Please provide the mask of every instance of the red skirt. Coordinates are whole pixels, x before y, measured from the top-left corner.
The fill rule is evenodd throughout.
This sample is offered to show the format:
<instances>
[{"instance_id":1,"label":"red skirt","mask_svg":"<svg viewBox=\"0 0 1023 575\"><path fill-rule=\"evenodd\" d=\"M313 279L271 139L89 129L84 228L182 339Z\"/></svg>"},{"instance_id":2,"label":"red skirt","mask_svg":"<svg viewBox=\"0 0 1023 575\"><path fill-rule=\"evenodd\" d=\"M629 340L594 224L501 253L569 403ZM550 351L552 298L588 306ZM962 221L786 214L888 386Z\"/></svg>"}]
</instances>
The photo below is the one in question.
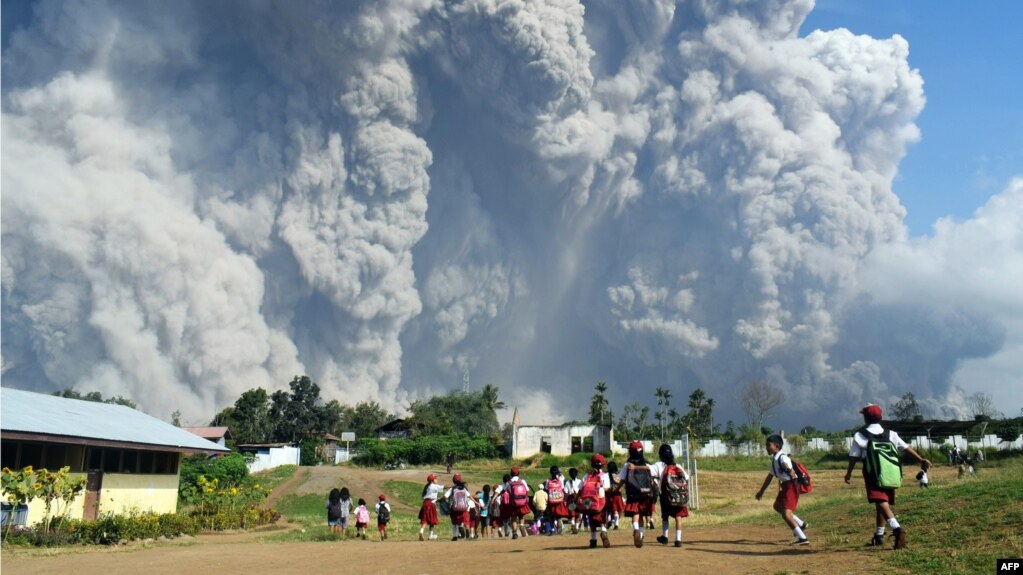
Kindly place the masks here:
<instances>
[{"instance_id":1,"label":"red skirt","mask_svg":"<svg viewBox=\"0 0 1023 575\"><path fill-rule=\"evenodd\" d=\"M676 506L664 505L662 502L661 511L661 519L667 519L673 517L685 518L689 516L689 514L687 506L675 507Z\"/></svg>"},{"instance_id":2,"label":"red skirt","mask_svg":"<svg viewBox=\"0 0 1023 575\"><path fill-rule=\"evenodd\" d=\"M419 514L420 523L424 525L435 526L439 524L439 519L436 507L431 499L424 499Z\"/></svg>"},{"instance_id":3,"label":"red skirt","mask_svg":"<svg viewBox=\"0 0 1023 575\"><path fill-rule=\"evenodd\" d=\"M512 505L510 509L511 509L512 515L516 517L523 517L532 513L532 508L527 504L520 506L516 506Z\"/></svg>"},{"instance_id":4,"label":"red skirt","mask_svg":"<svg viewBox=\"0 0 1023 575\"><path fill-rule=\"evenodd\" d=\"M570 516L569 510L565 501L554 504L548 504L547 513L548 516L554 518L564 518Z\"/></svg>"},{"instance_id":5,"label":"red skirt","mask_svg":"<svg viewBox=\"0 0 1023 575\"><path fill-rule=\"evenodd\" d=\"M452 525L461 526L469 526L469 514L468 510L463 512L451 512L450 516Z\"/></svg>"},{"instance_id":6,"label":"red skirt","mask_svg":"<svg viewBox=\"0 0 1023 575\"><path fill-rule=\"evenodd\" d=\"M625 503L623 497L619 494L615 494L617 495L612 495L609 499L611 512L620 514L624 512L625 508Z\"/></svg>"},{"instance_id":7,"label":"red skirt","mask_svg":"<svg viewBox=\"0 0 1023 575\"><path fill-rule=\"evenodd\" d=\"M798 485L796 481L790 480L782 483L776 498L776 505L781 505L783 509L795 511L798 505L799 495Z\"/></svg>"},{"instance_id":8,"label":"red skirt","mask_svg":"<svg viewBox=\"0 0 1023 575\"><path fill-rule=\"evenodd\" d=\"M626 502L624 512L626 517L631 517L636 515L643 516L652 516L656 509L656 503L653 501L647 501L641 502L630 501Z\"/></svg>"}]
</instances>

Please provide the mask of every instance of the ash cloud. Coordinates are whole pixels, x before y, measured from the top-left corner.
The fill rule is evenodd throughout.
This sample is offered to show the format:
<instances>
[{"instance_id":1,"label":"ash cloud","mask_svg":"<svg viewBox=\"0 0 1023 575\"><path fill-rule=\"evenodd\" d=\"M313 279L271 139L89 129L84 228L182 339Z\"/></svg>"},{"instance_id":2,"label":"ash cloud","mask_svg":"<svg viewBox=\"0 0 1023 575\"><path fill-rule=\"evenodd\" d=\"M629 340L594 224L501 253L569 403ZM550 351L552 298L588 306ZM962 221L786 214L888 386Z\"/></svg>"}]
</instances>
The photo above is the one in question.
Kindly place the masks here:
<instances>
[{"instance_id":1,"label":"ash cloud","mask_svg":"<svg viewBox=\"0 0 1023 575\"><path fill-rule=\"evenodd\" d=\"M3 58L3 384L46 391L68 387L127 395L161 418L178 408L195 421L206 420L249 387L284 388L294 374L309 373L328 397L350 402L373 398L400 412L410 399L458 387L467 368L474 385L497 384L506 403L523 406L523 421L581 418L595 380L609 381L613 403L652 402L654 387L670 387L679 403L698 385L717 399L724 418L742 419L732 395L749 378L768 378L790 398L778 422L829 423L866 401L887 403L910 390L926 403L929 415L954 416L963 395L1009 381L1023 354L1023 309L1008 285L1019 285L1021 193L1016 180L967 222L939 221L932 236L908 239L892 184L902 155L921 136L913 122L925 104L922 78L909 64L909 45L903 38L874 39L842 30L796 34L813 2L426 1L381 2L41 3L6 37ZM1022 401L1019 390L997 392L1008 405Z\"/></svg>"}]
</instances>

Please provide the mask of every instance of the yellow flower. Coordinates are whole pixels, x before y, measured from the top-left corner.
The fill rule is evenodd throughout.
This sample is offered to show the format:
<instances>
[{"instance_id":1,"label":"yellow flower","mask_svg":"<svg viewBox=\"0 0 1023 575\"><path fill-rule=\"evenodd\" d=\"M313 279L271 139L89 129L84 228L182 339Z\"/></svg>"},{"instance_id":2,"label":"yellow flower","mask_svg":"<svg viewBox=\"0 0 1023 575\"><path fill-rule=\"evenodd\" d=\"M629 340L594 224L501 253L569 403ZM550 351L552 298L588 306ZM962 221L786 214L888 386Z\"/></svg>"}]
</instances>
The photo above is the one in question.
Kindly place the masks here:
<instances>
[{"instance_id":1,"label":"yellow flower","mask_svg":"<svg viewBox=\"0 0 1023 575\"><path fill-rule=\"evenodd\" d=\"M12 473L11 469L10 469L7 467L3 467L1 471L2 471L2 473L8 474Z\"/></svg>"},{"instance_id":2,"label":"yellow flower","mask_svg":"<svg viewBox=\"0 0 1023 575\"><path fill-rule=\"evenodd\" d=\"M34 470L33 466L30 465L23 468L23 473L29 474L33 472Z\"/></svg>"},{"instance_id":3,"label":"yellow flower","mask_svg":"<svg viewBox=\"0 0 1023 575\"><path fill-rule=\"evenodd\" d=\"M237 495L238 492L237 488L232 488L231 487L230 492L232 495Z\"/></svg>"}]
</instances>

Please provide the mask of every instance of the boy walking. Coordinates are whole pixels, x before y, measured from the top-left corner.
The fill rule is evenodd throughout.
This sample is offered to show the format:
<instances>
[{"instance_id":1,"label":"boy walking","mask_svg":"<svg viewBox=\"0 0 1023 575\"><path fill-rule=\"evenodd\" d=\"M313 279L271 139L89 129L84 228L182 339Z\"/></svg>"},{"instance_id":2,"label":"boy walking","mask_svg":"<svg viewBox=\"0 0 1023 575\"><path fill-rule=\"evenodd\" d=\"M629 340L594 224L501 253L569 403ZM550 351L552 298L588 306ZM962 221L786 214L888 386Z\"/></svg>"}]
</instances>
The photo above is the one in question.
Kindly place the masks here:
<instances>
[{"instance_id":1,"label":"boy walking","mask_svg":"<svg viewBox=\"0 0 1023 575\"><path fill-rule=\"evenodd\" d=\"M863 417L866 425L855 434L851 445L847 472L844 478L845 483L850 483L852 472L858 462L864 461L863 474L868 502L875 504L875 519L876 531L869 545L878 546L884 545L885 523L892 529L894 540L894 549L906 548L906 533L895 517L892 507L895 503L896 490L898 481L894 482L885 477L884 470L878 468L885 466L884 460L896 459L890 465L898 466L898 452L905 452L921 463L921 468L926 471L930 468L931 462L921 456L914 450L892 430L886 430L881 426L882 410L879 405L869 404L859 410ZM883 457L885 449L893 452L890 457ZM882 461L880 466L872 460ZM901 467L897 474L901 480Z\"/></svg>"},{"instance_id":2,"label":"boy walking","mask_svg":"<svg viewBox=\"0 0 1023 575\"><path fill-rule=\"evenodd\" d=\"M792 465L791 458L787 455L781 452L784 441L778 434L772 434L766 440L766 449L772 457L771 469L755 497L759 501L775 477L780 481L779 490L774 503L774 510L779 513L790 528L796 538L790 545L807 545L810 541L805 534L808 524L795 515L799 498L799 488Z\"/></svg>"}]
</instances>

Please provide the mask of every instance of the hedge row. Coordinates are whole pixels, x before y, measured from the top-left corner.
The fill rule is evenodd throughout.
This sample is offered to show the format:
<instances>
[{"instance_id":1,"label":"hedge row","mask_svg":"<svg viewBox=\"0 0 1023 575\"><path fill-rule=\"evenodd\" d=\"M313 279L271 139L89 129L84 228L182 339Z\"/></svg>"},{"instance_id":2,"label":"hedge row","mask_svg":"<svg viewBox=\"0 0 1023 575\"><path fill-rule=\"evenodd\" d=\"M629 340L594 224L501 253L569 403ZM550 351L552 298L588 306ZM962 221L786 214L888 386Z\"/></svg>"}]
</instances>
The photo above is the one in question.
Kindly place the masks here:
<instances>
[{"instance_id":1,"label":"hedge row","mask_svg":"<svg viewBox=\"0 0 1023 575\"><path fill-rule=\"evenodd\" d=\"M445 463L447 453L452 452L457 460L489 458L499 458L504 456L503 447L499 446L494 438L486 437L471 437L464 435L453 435L451 436L425 436L408 439L363 440L363 453L357 458L357 462L366 465L380 465L400 460L410 464L436 464Z\"/></svg>"}]
</instances>

